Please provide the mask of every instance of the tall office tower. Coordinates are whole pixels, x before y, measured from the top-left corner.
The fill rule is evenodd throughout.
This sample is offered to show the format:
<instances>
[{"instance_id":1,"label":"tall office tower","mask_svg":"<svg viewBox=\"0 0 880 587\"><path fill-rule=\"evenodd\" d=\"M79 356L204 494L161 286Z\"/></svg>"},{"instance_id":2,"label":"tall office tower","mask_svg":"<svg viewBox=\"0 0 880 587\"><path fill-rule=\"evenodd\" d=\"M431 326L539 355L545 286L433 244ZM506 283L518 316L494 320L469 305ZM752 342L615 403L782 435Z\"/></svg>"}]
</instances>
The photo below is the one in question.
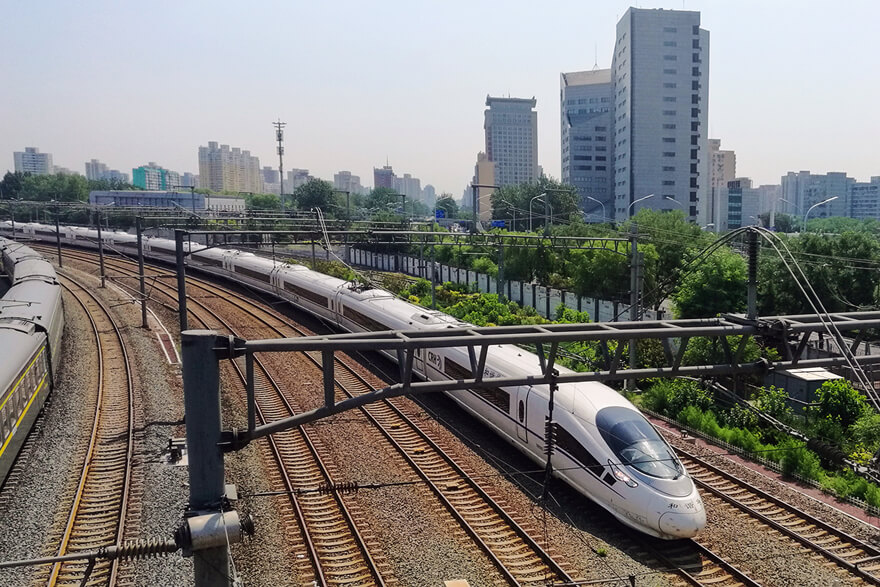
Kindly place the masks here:
<instances>
[{"instance_id":1,"label":"tall office tower","mask_svg":"<svg viewBox=\"0 0 880 587\"><path fill-rule=\"evenodd\" d=\"M199 188L200 186L199 176L194 174L190 172L184 172L181 176L181 185L187 187Z\"/></svg>"},{"instance_id":2,"label":"tall office tower","mask_svg":"<svg viewBox=\"0 0 880 587\"><path fill-rule=\"evenodd\" d=\"M153 162L151 162L147 165L132 169L132 184L137 187L147 190L168 190L180 187L180 177L179 173L165 169Z\"/></svg>"},{"instance_id":3,"label":"tall office tower","mask_svg":"<svg viewBox=\"0 0 880 587\"><path fill-rule=\"evenodd\" d=\"M760 215L763 211L761 207L762 201L760 188L753 187L751 178L734 178L728 182L718 193L719 202L718 207L719 213L716 219L719 223L715 226L716 231L721 231L760 224Z\"/></svg>"},{"instance_id":4,"label":"tall office tower","mask_svg":"<svg viewBox=\"0 0 880 587\"><path fill-rule=\"evenodd\" d=\"M423 202L429 206L434 206L436 202L436 192L435 187L431 184L426 184L422 190L421 198Z\"/></svg>"},{"instance_id":5,"label":"tall office tower","mask_svg":"<svg viewBox=\"0 0 880 587\"><path fill-rule=\"evenodd\" d=\"M849 216L851 208L849 200L849 189L854 180L848 177L845 172L830 172L826 174L811 174L809 171L789 172L781 178L781 195L777 211L801 218L814 205L836 196L836 199L810 213L810 218L834 216Z\"/></svg>"},{"instance_id":6,"label":"tall office tower","mask_svg":"<svg viewBox=\"0 0 880 587\"><path fill-rule=\"evenodd\" d=\"M880 220L880 176L872 176L870 182L852 182L849 187L850 217L860 219L871 219Z\"/></svg>"},{"instance_id":7,"label":"tall office tower","mask_svg":"<svg viewBox=\"0 0 880 587\"><path fill-rule=\"evenodd\" d=\"M722 230L720 221L722 217L720 196L723 189L727 187L728 183L736 178L736 157L734 151L720 149L720 139L708 139L708 146L710 162L709 187L709 192L705 207L707 211L706 225L713 224L715 231ZM747 189L752 189L750 183Z\"/></svg>"},{"instance_id":8,"label":"tall office tower","mask_svg":"<svg viewBox=\"0 0 880 587\"><path fill-rule=\"evenodd\" d=\"M391 166L390 165L386 165L381 168L374 168L374 189L383 188L394 189L394 181L395 175Z\"/></svg>"},{"instance_id":9,"label":"tall office tower","mask_svg":"<svg viewBox=\"0 0 880 587\"><path fill-rule=\"evenodd\" d=\"M700 28L700 12L629 8L618 23L612 68L614 94L613 119L615 217L619 220L630 218L641 206L661 210L682 209L689 219L705 224L707 215L705 204L709 181L709 157L707 151L708 76L709 70L709 32Z\"/></svg>"},{"instance_id":10,"label":"tall office tower","mask_svg":"<svg viewBox=\"0 0 880 587\"><path fill-rule=\"evenodd\" d=\"M307 183L315 178L310 174L308 169L291 168L287 175L288 177L285 189L292 193L297 188Z\"/></svg>"},{"instance_id":11,"label":"tall office tower","mask_svg":"<svg viewBox=\"0 0 880 587\"><path fill-rule=\"evenodd\" d=\"M560 75L562 171L562 182L576 187L581 199L581 208L586 214L587 221L600 222L613 218L614 201L612 188L613 168L613 151L611 137L612 120L611 107L613 89L610 69L596 69L591 71L564 73Z\"/></svg>"},{"instance_id":12,"label":"tall office tower","mask_svg":"<svg viewBox=\"0 0 880 587\"><path fill-rule=\"evenodd\" d=\"M92 159L91 161L85 163L86 177L89 180L99 180L104 179L109 170L108 166L96 159Z\"/></svg>"},{"instance_id":13,"label":"tall office tower","mask_svg":"<svg viewBox=\"0 0 880 587\"><path fill-rule=\"evenodd\" d=\"M528 99L493 97L487 95L484 126L485 131L486 153L489 161L495 163L495 185L502 186L536 181L540 176L540 169L538 165L537 116L535 98Z\"/></svg>"},{"instance_id":14,"label":"tall office tower","mask_svg":"<svg viewBox=\"0 0 880 587\"><path fill-rule=\"evenodd\" d=\"M398 194L402 194L411 199L419 199L421 195L421 183L419 178L413 178L410 173L406 173L401 177L395 177L393 181L392 187Z\"/></svg>"},{"instance_id":15,"label":"tall office tower","mask_svg":"<svg viewBox=\"0 0 880 587\"><path fill-rule=\"evenodd\" d=\"M48 153L40 153L39 149L34 147L26 147L24 152L14 152L14 169L16 172L29 173L36 175L46 175L54 173L54 168L52 154Z\"/></svg>"},{"instance_id":16,"label":"tall office tower","mask_svg":"<svg viewBox=\"0 0 880 587\"><path fill-rule=\"evenodd\" d=\"M335 189L353 194L360 194L364 192L364 189L360 182L360 177L351 173L352 172L343 170L335 174L333 183Z\"/></svg>"},{"instance_id":17,"label":"tall office tower","mask_svg":"<svg viewBox=\"0 0 880 587\"><path fill-rule=\"evenodd\" d=\"M208 143L208 147L200 146L198 151L199 161L199 174L201 186L214 192L225 191L259 193L263 191L263 181L260 169L259 159L251 155L249 151L242 151L239 147L230 149L229 145L219 145L213 141Z\"/></svg>"},{"instance_id":18,"label":"tall office tower","mask_svg":"<svg viewBox=\"0 0 880 587\"><path fill-rule=\"evenodd\" d=\"M261 169L261 175L263 183L263 193L280 195L280 191L281 187L280 182L281 175L279 170L266 166Z\"/></svg>"}]
</instances>

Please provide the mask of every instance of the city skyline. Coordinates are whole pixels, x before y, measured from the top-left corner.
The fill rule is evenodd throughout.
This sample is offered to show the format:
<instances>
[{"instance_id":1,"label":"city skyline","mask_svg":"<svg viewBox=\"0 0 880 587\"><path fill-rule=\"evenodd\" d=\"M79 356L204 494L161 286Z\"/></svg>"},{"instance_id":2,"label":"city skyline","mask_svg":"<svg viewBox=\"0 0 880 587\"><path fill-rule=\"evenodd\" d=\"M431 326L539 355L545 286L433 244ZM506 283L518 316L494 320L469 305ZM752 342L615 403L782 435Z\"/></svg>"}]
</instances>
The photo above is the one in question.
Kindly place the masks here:
<instances>
[{"instance_id":1,"label":"city skyline","mask_svg":"<svg viewBox=\"0 0 880 587\"><path fill-rule=\"evenodd\" d=\"M84 7L60 3L7 5L2 13L13 26L1 41L6 88L0 126L1 170L13 169L12 153L33 146L54 156L54 164L83 172L85 162L97 159L123 171L156 160L180 172L197 170L197 147L211 140L242 146L266 164L276 165L273 119L287 121L285 168L304 168L327 181L343 168L365 178L385 161L457 197L473 175L474 154L482 149L485 95L537 98L539 164L547 175L560 178L559 73L610 67L616 24L631 3L614 1L595 6L565 2L540 13L523 1L497 7L452 2L422 10L406 3L388 2L378 7L342 2L332 6L276 7L193 3L145 13L137 7L96 1ZM696 1L681 3L640 2L637 7L701 11L702 27L712 32L708 135L737 153L737 175L752 177L756 184L777 183L787 171L844 172L863 181L879 172L872 139L880 133L880 116L872 104L877 82L868 76L880 58L870 43L880 5L862 0L831 11L826 3L802 2L796 8L747 0L733 5ZM212 60L204 48L222 42L227 33L236 33L222 60ZM119 22L139 22L141 34L129 35ZM357 35L325 34L348 27ZM278 79L278 60L284 64L279 83L265 81ZM376 76L379 66L394 74Z\"/></svg>"}]
</instances>

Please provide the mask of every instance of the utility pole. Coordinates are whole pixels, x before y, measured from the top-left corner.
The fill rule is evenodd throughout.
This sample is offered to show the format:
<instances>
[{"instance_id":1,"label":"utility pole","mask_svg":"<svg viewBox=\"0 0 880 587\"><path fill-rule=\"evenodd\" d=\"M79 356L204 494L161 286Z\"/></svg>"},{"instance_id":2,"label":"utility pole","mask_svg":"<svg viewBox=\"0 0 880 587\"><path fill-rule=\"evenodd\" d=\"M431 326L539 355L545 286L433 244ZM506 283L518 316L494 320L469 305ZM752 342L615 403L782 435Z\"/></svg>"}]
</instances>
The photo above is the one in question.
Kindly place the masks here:
<instances>
[{"instance_id":1,"label":"utility pole","mask_svg":"<svg viewBox=\"0 0 880 587\"><path fill-rule=\"evenodd\" d=\"M639 321L639 310L640 292L642 279L641 268L641 255L638 250L638 228L637 223L633 222L631 226L632 233L631 238L631 279L630 302L630 321ZM638 365L637 360L637 339L630 339L629 344L629 360L631 369L636 369ZM636 388L636 379L629 379L627 382L627 388L634 391Z\"/></svg>"},{"instance_id":2,"label":"utility pole","mask_svg":"<svg viewBox=\"0 0 880 587\"><path fill-rule=\"evenodd\" d=\"M146 300L146 294L144 272L143 237L143 232L142 217L137 215L136 220L137 249L138 257L139 279L139 292L141 301L142 328L147 329L148 327Z\"/></svg>"},{"instance_id":3,"label":"utility pole","mask_svg":"<svg viewBox=\"0 0 880 587\"><path fill-rule=\"evenodd\" d=\"M748 274L747 305L748 318L751 320L757 319L757 275L758 253L758 235L756 229L750 229L747 234Z\"/></svg>"},{"instance_id":4,"label":"utility pole","mask_svg":"<svg viewBox=\"0 0 880 587\"><path fill-rule=\"evenodd\" d=\"M284 214L284 196L283 159L284 150L283 143L283 129L286 125L286 123L280 121L280 119L272 124L276 129L276 137L278 144L277 151L279 158L280 198L280 203L281 213Z\"/></svg>"}]
</instances>

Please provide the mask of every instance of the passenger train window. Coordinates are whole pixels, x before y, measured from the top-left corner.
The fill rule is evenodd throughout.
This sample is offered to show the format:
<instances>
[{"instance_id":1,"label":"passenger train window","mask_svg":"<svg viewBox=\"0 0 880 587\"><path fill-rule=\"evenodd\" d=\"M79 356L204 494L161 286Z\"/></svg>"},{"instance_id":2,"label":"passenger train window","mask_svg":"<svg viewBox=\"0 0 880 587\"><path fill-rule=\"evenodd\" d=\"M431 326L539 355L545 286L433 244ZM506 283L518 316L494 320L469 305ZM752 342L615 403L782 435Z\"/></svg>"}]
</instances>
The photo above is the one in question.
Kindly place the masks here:
<instances>
[{"instance_id":1,"label":"passenger train window","mask_svg":"<svg viewBox=\"0 0 880 587\"><path fill-rule=\"evenodd\" d=\"M554 423L556 433L557 447L565 452L573 459L597 476L601 476L603 472L604 468L594 456L565 428L558 424Z\"/></svg>"},{"instance_id":2,"label":"passenger train window","mask_svg":"<svg viewBox=\"0 0 880 587\"><path fill-rule=\"evenodd\" d=\"M679 462L668 445L642 415L632 409L621 407L605 407L596 414L596 423L602 437L622 463L632 466L644 474L654 477L668 479L677 479L683 472Z\"/></svg>"},{"instance_id":3,"label":"passenger train window","mask_svg":"<svg viewBox=\"0 0 880 587\"><path fill-rule=\"evenodd\" d=\"M523 401L519 401L518 406L518 419L520 423L524 422L524 415L525 410Z\"/></svg>"}]
</instances>

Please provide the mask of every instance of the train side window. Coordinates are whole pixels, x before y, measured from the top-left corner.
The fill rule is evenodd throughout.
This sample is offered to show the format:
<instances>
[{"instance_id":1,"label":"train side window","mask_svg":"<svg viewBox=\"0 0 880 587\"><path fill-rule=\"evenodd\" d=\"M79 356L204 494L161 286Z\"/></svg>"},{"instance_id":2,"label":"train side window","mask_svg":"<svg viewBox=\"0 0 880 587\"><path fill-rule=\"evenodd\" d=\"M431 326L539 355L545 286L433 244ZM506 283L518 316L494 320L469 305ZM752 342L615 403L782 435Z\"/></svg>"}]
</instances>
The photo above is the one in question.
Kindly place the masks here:
<instances>
[{"instance_id":1,"label":"train side window","mask_svg":"<svg viewBox=\"0 0 880 587\"><path fill-rule=\"evenodd\" d=\"M578 462L597 476L601 476L604 468L594 456L569 432L564 427L554 423L556 431L557 447L565 452L574 460Z\"/></svg>"},{"instance_id":2,"label":"train side window","mask_svg":"<svg viewBox=\"0 0 880 587\"><path fill-rule=\"evenodd\" d=\"M520 423L524 422L525 409L524 402L519 400L518 405L518 419Z\"/></svg>"}]
</instances>

